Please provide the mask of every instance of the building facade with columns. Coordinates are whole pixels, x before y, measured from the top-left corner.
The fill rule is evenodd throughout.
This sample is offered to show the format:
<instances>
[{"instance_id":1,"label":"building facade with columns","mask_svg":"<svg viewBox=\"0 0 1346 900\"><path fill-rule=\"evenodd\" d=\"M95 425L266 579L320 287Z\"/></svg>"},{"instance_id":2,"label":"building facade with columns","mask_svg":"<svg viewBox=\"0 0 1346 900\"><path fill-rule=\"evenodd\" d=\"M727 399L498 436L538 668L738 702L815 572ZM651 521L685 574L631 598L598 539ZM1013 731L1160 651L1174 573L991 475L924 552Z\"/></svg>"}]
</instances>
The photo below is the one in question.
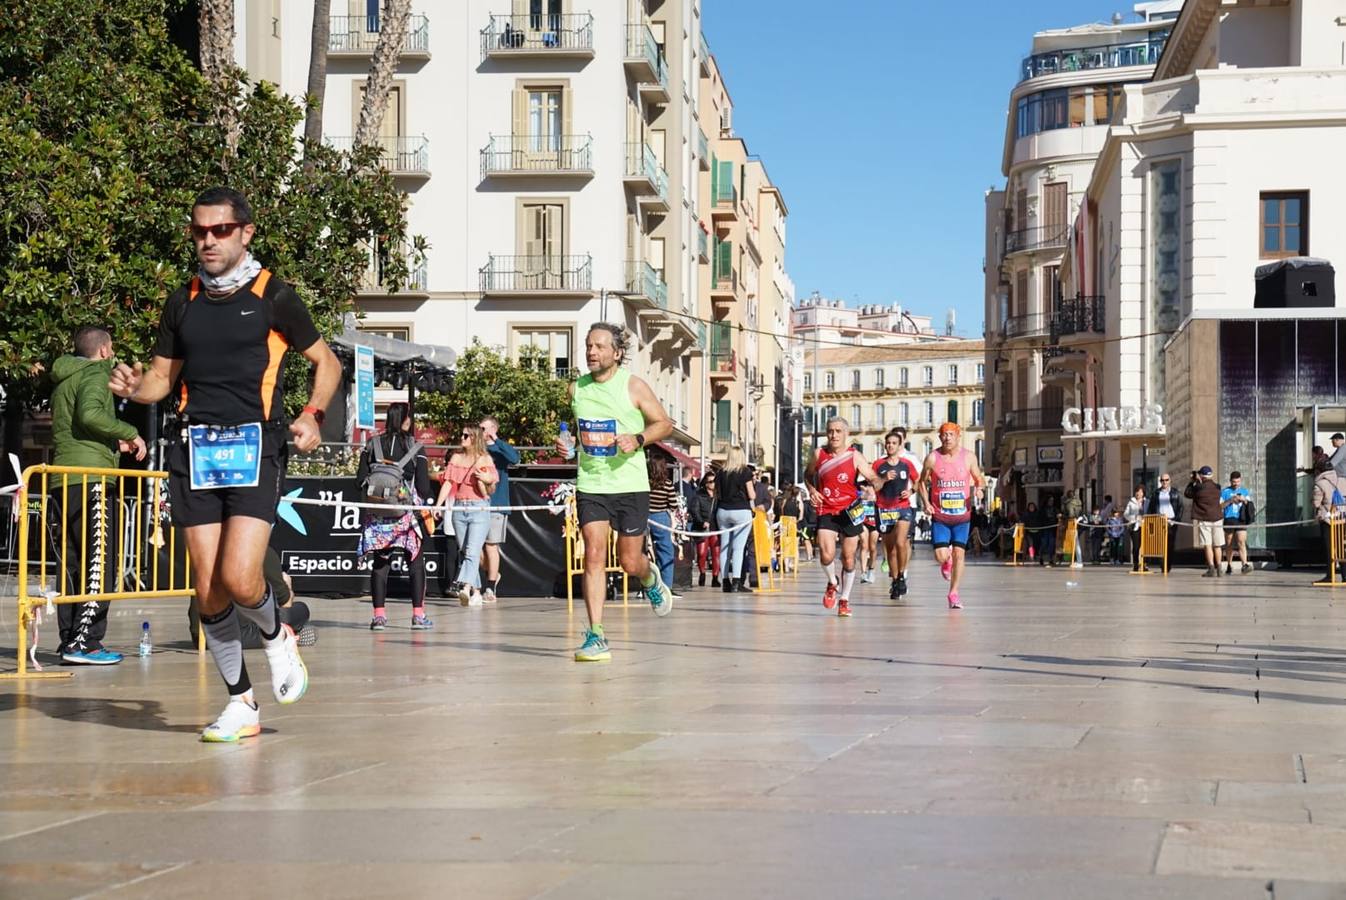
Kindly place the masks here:
<instances>
[{"instance_id":1,"label":"building facade with columns","mask_svg":"<svg viewBox=\"0 0 1346 900\"><path fill-rule=\"evenodd\" d=\"M1210 464L1221 479L1238 468L1269 522L1307 518L1308 478L1295 470L1310 464L1310 448L1346 426L1346 381L1341 352L1346 322L1321 261L1346 266L1346 189L1341 160L1346 152L1346 7L1330 0L1251 1L1186 0L1152 80L1126 86L1086 192L1063 269L1063 292L1096 311L1090 327L1061 335L1062 345L1084 356L1090 390L1076 392L1074 407L1142 410L1140 423L1090 438L1074 437L1076 478L1095 480L1114 496L1156 476L1155 447L1164 452L1163 465L1184 482L1190 469ZM1253 530L1252 541L1276 548L1301 542L1294 529ZM1280 269L1259 287L1258 269Z\"/></svg>"}]
</instances>

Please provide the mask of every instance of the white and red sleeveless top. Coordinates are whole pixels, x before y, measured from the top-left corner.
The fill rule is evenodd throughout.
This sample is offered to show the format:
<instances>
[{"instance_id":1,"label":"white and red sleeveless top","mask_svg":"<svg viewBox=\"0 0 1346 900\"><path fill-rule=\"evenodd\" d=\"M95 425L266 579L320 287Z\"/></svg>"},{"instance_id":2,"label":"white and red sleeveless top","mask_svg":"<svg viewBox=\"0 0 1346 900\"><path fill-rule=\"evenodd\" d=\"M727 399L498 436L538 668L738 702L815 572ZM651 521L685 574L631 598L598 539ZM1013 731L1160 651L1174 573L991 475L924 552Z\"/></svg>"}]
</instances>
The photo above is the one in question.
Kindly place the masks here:
<instances>
[{"instance_id":1,"label":"white and red sleeveless top","mask_svg":"<svg viewBox=\"0 0 1346 900\"><path fill-rule=\"evenodd\" d=\"M949 455L939 451L934 453L931 499L933 508L930 513L935 520L948 524L958 524L971 520L971 508L972 484L968 450L961 448L956 454Z\"/></svg>"},{"instance_id":2,"label":"white and red sleeveless top","mask_svg":"<svg viewBox=\"0 0 1346 900\"><path fill-rule=\"evenodd\" d=\"M848 448L839 454L834 454L826 448L820 448L817 452L817 476L822 502L817 508L818 515L834 515L840 513L853 504L859 495L856 485L856 472L853 448Z\"/></svg>"}]
</instances>

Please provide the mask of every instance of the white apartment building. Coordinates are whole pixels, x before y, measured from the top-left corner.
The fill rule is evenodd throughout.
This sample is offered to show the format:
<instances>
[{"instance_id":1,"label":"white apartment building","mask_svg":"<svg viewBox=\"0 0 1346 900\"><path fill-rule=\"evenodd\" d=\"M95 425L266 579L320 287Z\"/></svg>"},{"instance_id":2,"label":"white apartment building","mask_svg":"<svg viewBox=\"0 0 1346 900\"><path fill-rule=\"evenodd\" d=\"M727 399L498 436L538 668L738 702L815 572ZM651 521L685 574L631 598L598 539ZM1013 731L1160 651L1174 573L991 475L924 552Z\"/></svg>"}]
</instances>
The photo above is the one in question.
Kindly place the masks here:
<instances>
[{"instance_id":1,"label":"white apartment building","mask_svg":"<svg viewBox=\"0 0 1346 900\"><path fill-rule=\"evenodd\" d=\"M1181 3L1177 0L1137 3L1138 22L1085 25L1035 33L1030 52L1021 64L1019 83L1012 89L1001 157L1005 188L986 192L985 314L989 453L986 466L1000 476L1002 498L1021 510L1027 501L1043 502L1049 494L1059 497L1066 486L1059 425L1068 395L1074 396L1077 381L1087 377L1081 354L1063 351L1057 342L1061 326L1092 334L1102 329L1093 315L1092 299L1077 300L1062 292L1060 270L1071 226L1126 85L1149 80Z\"/></svg>"},{"instance_id":2,"label":"white apartment building","mask_svg":"<svg viewBox=\"0 0 1346 900\"><path fill-rule=\"evenodd\" d=\"M869 346L901 344L927 340L952 339L950 335L942 335L933 328L931 317L913 314L901 305L869 304L848 308L841 299L827 299L816 293L803 299L791 311L791 331L797 338L806 342L855 344Z\"/></svg>"},{"instance_id":3,"label":"white apartment building","mask_svg":"<svg viewBox=\"0 0 1346 900\"><path fill-rule=\"evenodd\" d=\"M937 428L945 421L956 422L963 430L963 446L975 452L981 461L984 451L984 344L979 340L884 346L833 347L807 353L803 375L804 431L813 433L815 421L821 433L827 420L838 415L848 420L852 440L871 459L884 455L883 436L894 426L904 426L911 450L922 458L938 445Z\"/></svg>"},{"instance_id":4,"label":"white apartment building","mask_svg":"<svg viewBox=\"0 0 1346 900\"><path fill-rule=\"evenodd\" d=\"M1115 497L1165 467L1183 481L1192 468L1211 464L1221 478L1238 468L1266 514L1260 522L1305 519L1308 480L1294 471L1309 464L1309 449L1346 425L1346 390L1340 274L1335 304L1327 296L1328 285L1295 273L1280 296L1256 302L1256 269L1291 257L1316 257L1346 268L1346 0L1186 0L1152 80L1126 86L1087 188L1062 276L1066 296L1094 297L1096 339L1062 334L1062 344L1084 358L1093 390L1073 404L1085 411L1120 410L1112 429L1095 422L1073 441L1076 479L1095 479ZM1292 547L1301 537L1286 528L1252 532L1252 541Z\"/></svg>"},{"instance_id":5,"label":"white apartment building","mask_svg":"<svg viewBox=\"0 0 1346 900\"><path fill-rule=\"evenodd\" d=\"M631 368L649 381L676 423L672 444L684 449L743 442L760 459L776 449L776 396L762 387L781 382L785 356L780 343L737 328L715 336L709 322L757 323L762 281L771 289L763 331L786 333L773 306L792 303L793 287L784 271L785 202L732 129L732 106L701 32L701 0L463 0L449 4L417 0L383 125L384 162L410 197L409 231L429 240L428 260L409 289L391 294L372 271L358 299L365 329L425 343L461 348L475 339L515 355L527 345L544 348L558 373L583 367L583 335L594 321L623 322L638 340ZM325 140L342 147L351 144L370 60L382 26L379 0L334 0L324 115ZM274 80L290 95L306 90L312 6L264 0L237 0L238 60L256 77ZM723 244L739 256L735 288L714 305L713 253Z\"/></svg>"}]
</instances>

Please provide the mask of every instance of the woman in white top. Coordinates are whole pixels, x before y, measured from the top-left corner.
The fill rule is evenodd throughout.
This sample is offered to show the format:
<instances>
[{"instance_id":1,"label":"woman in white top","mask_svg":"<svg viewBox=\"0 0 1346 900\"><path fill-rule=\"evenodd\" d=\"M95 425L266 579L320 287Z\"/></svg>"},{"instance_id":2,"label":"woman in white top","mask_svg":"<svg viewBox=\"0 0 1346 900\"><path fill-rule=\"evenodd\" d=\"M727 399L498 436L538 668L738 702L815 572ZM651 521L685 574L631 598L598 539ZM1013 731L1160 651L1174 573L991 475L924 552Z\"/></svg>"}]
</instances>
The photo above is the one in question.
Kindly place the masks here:
<instances>
[{"instance_id":1,"label":"woman in white top","mask_svg":"<svg viewBox=\"0 0 1346 900\"><path fill-rule=\"evenodd\" d=\"M1140 531L1142 518L1145 514L1146 497L1144 485L1137 485L1133 496L1126 505L1123 517L1128 526L1128 534L1131 545L1131 557L1133 571L1139 571Z\"/></svg>"}]
</instances>

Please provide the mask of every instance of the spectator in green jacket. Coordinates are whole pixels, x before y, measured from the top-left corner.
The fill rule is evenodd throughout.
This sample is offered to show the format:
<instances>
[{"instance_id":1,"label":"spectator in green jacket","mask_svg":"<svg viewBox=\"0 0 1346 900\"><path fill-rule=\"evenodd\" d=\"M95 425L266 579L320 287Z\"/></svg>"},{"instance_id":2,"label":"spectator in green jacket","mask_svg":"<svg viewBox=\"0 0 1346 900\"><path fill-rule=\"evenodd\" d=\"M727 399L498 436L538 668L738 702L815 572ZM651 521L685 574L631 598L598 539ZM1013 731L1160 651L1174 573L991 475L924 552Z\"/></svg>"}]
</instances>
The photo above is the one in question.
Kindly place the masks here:
<instances>
[{"instance_id":1,"label":"spectator in green jacket","mask_svg":"<svg viewBox=\"0 0 1346 900\"><path fill-rule=\"evenodd\" d=\"M55 588L63 596L88 595L86 602L58 604L61 660L76 665L114 665L122 660L121 654L106 650L101 643L106 633L108 602L92 599L96 595L120 590L116 576L120 572L116 480L82 475L56 475L50 480L55 520L64 524L64 546L58 549L64 571ZM114 360L111 335L100 327L84 326L74 336L75 355L60 356L53 365L52 426L55 465L88 468L116 468L120 453L134 453L136 460L144 460L146 445L133 426L116 418L113 395L107 385Z\"/></svg>"}]
</instances>

